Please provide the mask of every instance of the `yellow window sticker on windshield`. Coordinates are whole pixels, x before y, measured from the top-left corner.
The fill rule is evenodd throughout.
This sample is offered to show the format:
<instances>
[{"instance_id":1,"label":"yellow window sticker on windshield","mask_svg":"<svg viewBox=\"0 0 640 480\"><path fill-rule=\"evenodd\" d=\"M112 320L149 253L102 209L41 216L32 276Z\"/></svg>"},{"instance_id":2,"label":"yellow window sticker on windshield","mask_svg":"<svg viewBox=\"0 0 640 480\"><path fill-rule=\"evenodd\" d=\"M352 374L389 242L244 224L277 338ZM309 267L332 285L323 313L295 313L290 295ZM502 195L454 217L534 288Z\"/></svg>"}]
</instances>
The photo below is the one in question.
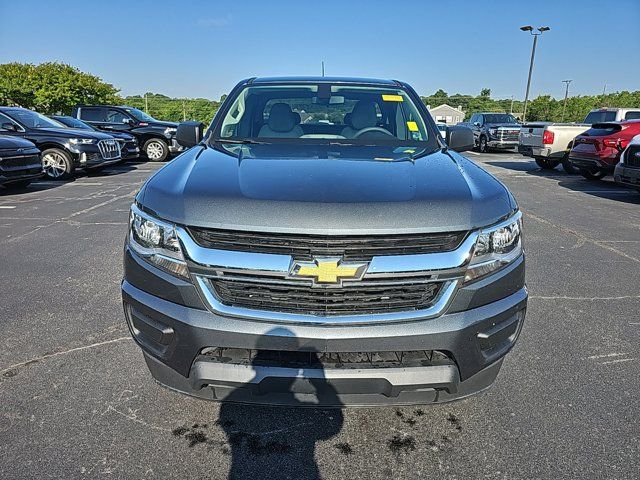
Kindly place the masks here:
<instances>
[{"instance_id":1,"label":"yellow window sticker on windshield","mask_svg":"<svg viewBox=\"0 0 640 480\"><path fill-rule=\"evenodd\" d=\"M382 95L382 100L386 102L403 102L403 98L401 95L383 94Z\"/></svg>"},{"instance_id":2,"label":"yellow window sticker on windshield","mask_svg":"<svg viewBox=\"0 0 640 480\"><path fill-rule=\"evenodd\" d=\"M410 132L418 132L419 130L417 123L414 121L407 121L407 126Z\"/></svg>"}]
</instances>

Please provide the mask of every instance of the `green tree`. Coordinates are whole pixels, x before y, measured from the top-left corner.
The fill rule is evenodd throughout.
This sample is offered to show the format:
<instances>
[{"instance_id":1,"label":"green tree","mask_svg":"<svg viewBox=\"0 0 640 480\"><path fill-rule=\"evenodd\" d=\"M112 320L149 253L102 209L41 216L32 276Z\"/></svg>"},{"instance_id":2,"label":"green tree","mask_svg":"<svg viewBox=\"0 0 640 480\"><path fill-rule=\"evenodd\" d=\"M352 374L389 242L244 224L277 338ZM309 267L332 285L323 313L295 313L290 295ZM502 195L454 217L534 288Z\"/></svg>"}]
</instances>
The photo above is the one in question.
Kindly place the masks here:
<instances>
[{"instance_id":1,"label":"green tree","mask_svg":"<svg viewBox=\"0 0 640 480\"><path fill-rule=\"evenodd\" d=\"M483 88L480 93L480 95L481 97L490 98L491 94L491 89L487 88Z\"/></svg>"},{"instance_id":2,"label":"green tree","mask_svg":"<svg viewBox=\"0 0 640 480\"><path fill-rule=\"evenodd\" d=\"M65 64L53 62L48 62L37 65L17 63L0 64L0 103L25 107L47 114L62 113L69 113L75 105L83 103L93 104L98 103L116 103L120 101L117 88L103 81L97 76L82 72L76 68Z\"/></svg>"}]
</instances>

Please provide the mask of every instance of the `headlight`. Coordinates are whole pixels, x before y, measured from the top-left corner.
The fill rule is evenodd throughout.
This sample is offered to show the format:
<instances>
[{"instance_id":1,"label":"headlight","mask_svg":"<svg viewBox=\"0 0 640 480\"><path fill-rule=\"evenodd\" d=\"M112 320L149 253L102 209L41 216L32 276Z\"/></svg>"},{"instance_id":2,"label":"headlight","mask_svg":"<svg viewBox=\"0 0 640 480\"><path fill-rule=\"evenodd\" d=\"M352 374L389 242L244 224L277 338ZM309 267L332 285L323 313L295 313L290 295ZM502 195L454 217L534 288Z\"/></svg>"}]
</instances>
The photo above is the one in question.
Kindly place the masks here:
<instances>
[{"instance_id":1,"label":"headlight","mask_svg":"<svg viewBox=\"0 0 640 480\"><path fill-rule=\"evenodd\" d=\"M165 137L169 138L173 137L176 133L177 132L177 128L173 127L167 127L164 131L164 133Z\"/></svg>"},{"instance_id":2,"label":"headlight","mask_svg":"<svg viewBox=\"0 0 640 480\"><path fill-rule=\"evenodd\" d=\"M175 226L152 217L132 204L130 215L129 244L133 250L150 263L172 274L185 279L189 279L189 274Z\"/></svg>"},{"instance_id":3,"label":"headlight","mask_svg":"<svg viewBox=\"0 0 640 480\"><path fill-rule=\"evenodd\" d=\"M95 143L95 139L83 138L71 138L69 141L70 144L75 145L87 144L91 144Z\"/></svg>"},{"instance_id":4,"label":"headlight","mask_svg":"<svg viewBox=\"0 0 640 480\"><path fill-rule=\"evenodd\" d=\"M499 130L495 128L491 128L490 130L489 128L489 132L491 136L496 136L498 131Z\"/></svg>"},{"instance_id":5,"label":"headlight","mask_svg":"<svg viewBox=\"0 0 640 480\"><path fill-rule=\"evenodd\" d=\"M502 268L517 259L523 251L522 240L522 215L519 211L507 220L497 225L482 230L479 235L474 250L465 278L465 282L470 282L486 276Z\"/></svg>"}]
</instances>

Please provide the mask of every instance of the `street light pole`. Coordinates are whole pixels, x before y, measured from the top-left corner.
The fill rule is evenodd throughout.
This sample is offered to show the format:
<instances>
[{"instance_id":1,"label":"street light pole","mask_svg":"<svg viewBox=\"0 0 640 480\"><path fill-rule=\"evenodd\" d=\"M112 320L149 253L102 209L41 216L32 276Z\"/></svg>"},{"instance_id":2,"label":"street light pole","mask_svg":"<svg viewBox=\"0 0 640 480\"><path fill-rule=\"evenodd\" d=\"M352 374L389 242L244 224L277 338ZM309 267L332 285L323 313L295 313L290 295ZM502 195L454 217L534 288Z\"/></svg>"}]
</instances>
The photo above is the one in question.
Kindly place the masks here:
<instances>
[{"instance_id":1,"label":"street light pole","mask_svg":"<svg viewBox=\"0 0 640 480\"><path fill-rule=\"evenodd\" d=\"M538 33L534 32L534 28L531 26L524 26L519 28L523 31L527 31L534 37L531 55L527 84L525 97L524 104L524 108L522 121L525 122L530 88L532 74L537 43L538 36L545 32L551 29L548 27L538 27Z\"/></svg>"},{"instance_id":2,"label":"street light pole","mask_svg":"<svg viewBox=\"0 0 640 480\"><path fill-rule=\"evenodd\" d=\"M564 101L561 121L563 122L565 117L566 107L568 97L569 85L572 81L573 80L562 80L564 81L562 82L566 84L566 87Z\"/></svg>"}]
</instances>

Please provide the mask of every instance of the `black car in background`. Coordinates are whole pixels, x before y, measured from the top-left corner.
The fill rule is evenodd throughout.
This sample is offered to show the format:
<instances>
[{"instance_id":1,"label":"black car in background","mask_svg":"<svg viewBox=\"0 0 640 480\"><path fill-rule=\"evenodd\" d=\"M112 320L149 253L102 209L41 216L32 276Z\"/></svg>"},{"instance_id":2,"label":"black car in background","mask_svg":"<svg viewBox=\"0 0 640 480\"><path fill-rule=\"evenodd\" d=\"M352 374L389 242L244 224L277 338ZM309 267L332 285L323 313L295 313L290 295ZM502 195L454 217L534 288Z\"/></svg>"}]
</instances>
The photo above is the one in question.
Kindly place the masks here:
<instances>
[{"instance_id":1,"label":"black car in background","mask_svg":"<svg viewBox=\"0 0 640 480\"><path fill-rule=\"evenodd\" d=\"M126 133L113 131L108 134L115 138L120 145L121 153L122 160L131 160L139 157L140 151L137 139L133 135ZM99 131L98 129L78 119L68 116L60 116L57 115L49 117L71 128L94 131Z\"/></svg>"},{"instance_id":2,"label":"black car in background","mask_svg":"<svg viewBox=\"0 0 640 480\"><path fill-rule=\"evenodd\" d=\"M76 168L91 169L98 169L121 160L121 156L119 143L111 136L104 133L86 130L71 129L60 123L34 111L18 107L0 107L0 134L24 138L34 143L42 152L42 160L45 174L51 178L60 179L70 176Z\"/></svg>"},{"instance_id":3,"label":"black car in background","mask_svg":"<svg viewBox=\"0 0 640 480\"><path fill-rule=\"evenodd\" d=\"M183 148L176 142L175 137L178 124L174 122L158 121L141 110L127 106L88 105L80 105L73 109L72 116L108 133L123 132L134 135L137 139L142 151L150 161L164 161L170 154L182 152Z\"/></svg>"},{"instance_id":4,"label":"black car in background","mask_svg":"<svg viewBox=\"0 0 640 480\"><path fill-rule=\"evenodd\" d=\"M33 143L25 139L9 136L0 135L0 184L6 187L21 188L26 187L31 181L40 177L44 174L40 151Z\"/></svg>"}]
</instances>

